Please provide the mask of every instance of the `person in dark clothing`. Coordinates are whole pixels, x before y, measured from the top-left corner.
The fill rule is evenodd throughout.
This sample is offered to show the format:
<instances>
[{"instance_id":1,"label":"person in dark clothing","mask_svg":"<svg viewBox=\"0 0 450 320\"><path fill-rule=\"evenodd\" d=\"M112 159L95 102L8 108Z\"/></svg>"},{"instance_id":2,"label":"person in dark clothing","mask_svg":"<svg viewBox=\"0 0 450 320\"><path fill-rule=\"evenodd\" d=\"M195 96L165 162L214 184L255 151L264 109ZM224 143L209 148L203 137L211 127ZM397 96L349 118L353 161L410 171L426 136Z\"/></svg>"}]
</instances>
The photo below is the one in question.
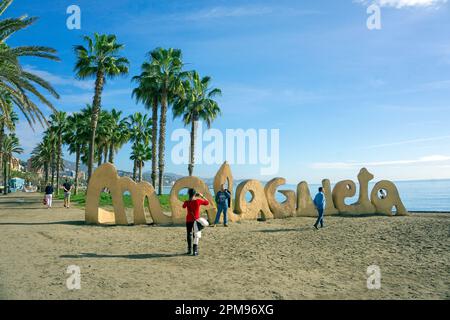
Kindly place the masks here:
<instances>
[{"instance_id":1,"label":"person in dark clothing","mask_svg":"<svg viewBox=\"0 0 450 320\"><path fill-rule=\"evenodd\" d=\"M70 199L72 187L71 183L66 179L65 178L65 183L63 184L64 196L64 207L69 208L70 206Z\"/></svg>"},{"instance_id":2,"label":"person in dark clothing","mask_svg":"<svg viewBox=\"0 0 450 320\"><path fill-rule=\"evenodd\" d=\"M318 191L319 191L316 195L314 199L314 204L315 206L318 211L318 217L314 225L315 228L318 229L318 224L320 223L322 229L323 227L323 220L324 210L326 205L326 201L325 196L323 192L323 188L321 186Z\"/></svg>"},{"instance_id":3,"label":"person in dark clothing","mask_svg":"<svg viewBox=\"0 0 450 320\"><path fill-rule=\"evenodd\" d=\"M224 216L224 226L228 228L227 211L230 202L229 201L231 197L230 193L225 190L223 185L222 184L221 190L218 191L215 198L217 206L217 212L214 224L213 226L217 225L219 222L221 213L223 212Z\"/></svg>"},{"instance_id":4,"label":"person in dark clothing","mask_svg":"<svg viewBox=\"0 0 450 320\"><path fill-rule=\"evenodd\" d=\"M203 205L209 205L208 200L200 193L196 193L195 189L189 189L188 192L189 199L183 203L183 208L187 208L186 222L187 240L188 248L187 253L188 255L193 254L194 256L198 256L198 245L201 234L197 227L195 226L196 222L200 217L200 207ZM194 239L194 244L192 247L192 239Z\"/></svg>"},{"instance_id":5,"label":"person in dark clothing","mask_svg":"<svg viewBox=\"0 0 450 320\"><path fill-rule=\"evenodd\" d=\"M52 206L52 199L53 191L53 186L49 184L49 185L46 186L45 191L45 198L44 196L45 202L45 206L46 204L48 209L50 209Z\"/></svg>"}]
</instances>

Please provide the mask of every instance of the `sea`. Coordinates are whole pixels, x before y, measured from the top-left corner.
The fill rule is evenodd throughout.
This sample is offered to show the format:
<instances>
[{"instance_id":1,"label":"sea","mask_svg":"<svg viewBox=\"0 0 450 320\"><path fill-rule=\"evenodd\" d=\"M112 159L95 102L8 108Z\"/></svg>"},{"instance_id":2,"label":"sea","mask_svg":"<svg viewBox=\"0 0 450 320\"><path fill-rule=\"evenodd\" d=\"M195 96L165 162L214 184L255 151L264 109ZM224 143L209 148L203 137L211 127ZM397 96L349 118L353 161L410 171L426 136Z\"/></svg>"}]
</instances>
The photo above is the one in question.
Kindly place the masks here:
<instances>
[{"instance_id":1,"label":"sea","mask_svg":"<svg viewBox=\"0 0 450 320\"><path fill-rule=\"evenodd\" d=\"M446 180L427 180L405 181L394 181L403 202L408 211L417 211L446 212L450 213L450 179ZM346 198L345 203L350 204L356 202L358 198L359 189L357 183L357 191L355 196L350 198ZM296 191L296 185L287 184L279 187L278 190L292 190ZM320 185L316 184L309 184L311 195L314 196L317 190ZM277 191L276 198L280 202L285 200L285 196L278 192ZM164 187L163 193L169 194L171 187ZM376 182L369 182L369 196L371 190ZM246 196L247 201L251 199L251 196L248 192ZM179 194L184 194L187 190L183 190ZM332 183L331 185L332 189L334 186Z\"/></svg>"}]
</instances>

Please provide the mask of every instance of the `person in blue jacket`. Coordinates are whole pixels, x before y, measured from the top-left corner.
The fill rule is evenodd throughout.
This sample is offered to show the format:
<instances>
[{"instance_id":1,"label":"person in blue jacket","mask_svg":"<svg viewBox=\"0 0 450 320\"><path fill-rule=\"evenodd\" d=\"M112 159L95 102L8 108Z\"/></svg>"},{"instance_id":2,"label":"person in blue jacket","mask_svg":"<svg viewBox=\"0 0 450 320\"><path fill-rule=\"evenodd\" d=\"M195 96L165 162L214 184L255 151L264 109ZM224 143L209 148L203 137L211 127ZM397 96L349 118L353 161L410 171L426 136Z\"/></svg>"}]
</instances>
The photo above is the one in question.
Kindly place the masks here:
<instances>
[{"instance_id":1,"label":"person in blue jacket","mask_svg":"<svg viewBox=\"0 0 450 320\"><path fill-rule=\"evenodd\" d=\"M223 185L222 185L220 190L216 193L215 199L217 204L217 212L214 224L213 226L214 226L219 223L221 213L223 212L224 216L224 226L228 228L227 210L229 206L229 201L231 197L231 195L229 191L225 189Z\"/></svg>"},{"instance_id":2,"label":"person in blue jacket","mask_svg":"<svg viewBox=\"0 0 450 320\"><path fill-rule=\"evenodd\" d=\"M316 195L314 199L314 204L316 208L318 211L318 217L314 225L314 226L317 230L319 222L322 229L323 227L323 220L324 210L326 205L326 201L325 196L323 192L323 188L319 187L318 191L319 191Z\"/></svg>"}]
</instances>

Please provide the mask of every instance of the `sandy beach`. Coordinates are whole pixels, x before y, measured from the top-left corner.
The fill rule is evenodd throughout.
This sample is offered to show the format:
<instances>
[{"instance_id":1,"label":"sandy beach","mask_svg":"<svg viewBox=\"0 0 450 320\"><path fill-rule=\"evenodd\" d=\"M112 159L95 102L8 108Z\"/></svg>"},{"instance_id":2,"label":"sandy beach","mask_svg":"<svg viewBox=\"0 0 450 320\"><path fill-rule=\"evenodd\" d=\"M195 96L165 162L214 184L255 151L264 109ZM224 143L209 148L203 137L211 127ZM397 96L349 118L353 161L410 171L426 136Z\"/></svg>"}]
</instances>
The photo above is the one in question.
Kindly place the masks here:
<instances>
[{"instance_id":1,"label":"sandy beach","mask_svg":"<svg viewBox=\"0 0 450 320\"><path fill-rule=\"evenodd\" d=\"M312 228L313 218L276 219L264 222L253 221L231 224L229 228L207 228L200 243L200 257L185 256L185 227L143 226L88 226L84 224L84 212L77 208L65 209L57 200L51 210L43 209L40 203L40 196L19 194L0 198L0 299L450 299L450 215L421 213L406 217L326 217L324 229L317 231ZM366 267L376 264L381 268L381 290L368 290L366 284ZM68 265L78 265L81 269L81 290L68 290L66 285Z\"/></svg>"}]
</instances>

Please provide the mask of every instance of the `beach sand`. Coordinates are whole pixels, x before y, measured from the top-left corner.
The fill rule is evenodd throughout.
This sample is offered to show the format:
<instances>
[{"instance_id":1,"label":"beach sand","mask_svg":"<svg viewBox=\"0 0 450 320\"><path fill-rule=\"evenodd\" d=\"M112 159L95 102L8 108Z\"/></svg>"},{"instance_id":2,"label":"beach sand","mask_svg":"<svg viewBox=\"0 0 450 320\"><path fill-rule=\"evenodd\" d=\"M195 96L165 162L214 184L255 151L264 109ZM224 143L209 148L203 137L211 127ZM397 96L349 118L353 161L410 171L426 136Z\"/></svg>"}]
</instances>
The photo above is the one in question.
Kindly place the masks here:
<instances>
[{"instance_id":1,"label":"beach sand","mask_svg":"<svg viewBox=\"0 0 450 320\"><path fill-rule=\"evenodd\" d=\"M314 218L300 218L278 219L264 222L252 221L231 224L229 228L218 227L205 229L200 244L200 257L185 256L185 227L143 226L88 226L84 224L84 211L75 208L65 209L58 200L52 210L43 209L39 198L10 196L0 200L0 298L5 299L268 299L450 299L450 214L416 214L406 217L325 217L326 228L316 231L312 226ZM68 265L78 265L81 269L81 290L68 290L66 285ZM381 268L381 289L367 290L367 267L375 264Z\"/></svg>"}]
</instances>

